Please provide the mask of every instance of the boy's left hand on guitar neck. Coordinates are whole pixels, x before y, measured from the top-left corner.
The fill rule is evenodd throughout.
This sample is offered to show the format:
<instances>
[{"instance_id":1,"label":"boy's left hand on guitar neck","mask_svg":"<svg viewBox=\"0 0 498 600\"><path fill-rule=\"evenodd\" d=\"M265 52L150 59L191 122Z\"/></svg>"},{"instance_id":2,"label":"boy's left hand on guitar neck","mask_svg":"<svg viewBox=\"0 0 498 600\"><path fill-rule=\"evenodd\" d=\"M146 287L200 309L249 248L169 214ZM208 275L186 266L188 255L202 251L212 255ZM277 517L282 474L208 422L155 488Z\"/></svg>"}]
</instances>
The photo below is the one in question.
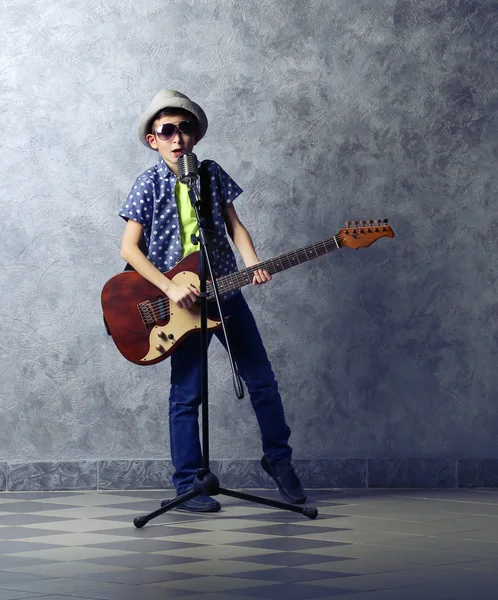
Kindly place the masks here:
<instances>
[{"instance_id":1,"label":"boy's left hand on guitar neck","mask_svg":"<svg viewBox=\"0 0 498 600\"><path fill-rule=\"evenodd\" d=\"M258 269L254 271L254 275L252 283L253 285L257 285L264 284L271 280L272 278L268 271L264 269ZM248 265L249 267L252 265Z\"/></svg>"}]
</instances>

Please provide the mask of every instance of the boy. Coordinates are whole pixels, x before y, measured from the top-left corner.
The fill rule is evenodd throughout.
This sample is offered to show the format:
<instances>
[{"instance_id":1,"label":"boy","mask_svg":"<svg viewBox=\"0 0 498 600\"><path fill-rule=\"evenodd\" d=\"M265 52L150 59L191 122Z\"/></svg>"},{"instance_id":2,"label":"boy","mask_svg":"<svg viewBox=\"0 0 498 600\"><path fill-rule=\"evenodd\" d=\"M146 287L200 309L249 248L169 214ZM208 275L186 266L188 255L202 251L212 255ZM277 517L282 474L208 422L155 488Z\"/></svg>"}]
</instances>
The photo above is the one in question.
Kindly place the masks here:
<instances>
[{"instance_id":1,"label":"boy","mask_svg":"<svg viewBox=\"0 0 498 600\"><path fill-rule=\"evenodd\" d=\"M197 222L188 195L188 187L178 182L178 157L185 152L190 152L206 133L208 121L201 107L179 92L172 90L162 90L156 94L139 121L138 134L142 143L160 154L159 163L138 177L120 213L127 222L122 242L121 255L135 270L164 293L180 308L187 309L196 302L200 292L192 285L177 285L164 276L181 258L199 249L191 243L191 234L197 232ZM289 502L304 503L307 498L290 462L292 451L288 443L290 430L285 421L282 404L275 379L252 314L241 293L237 291L223 297L224 315L229 316L227 328L239 373L245 381L260 428L264 455L261 461L262 467L275 481L282 496ZM171 456L175 471L173 481L178 495L188 492L202 462L197 411L200 404L200 345L198 336L192 335L183 342L171 356L171 389L169 403L169 421ZM228 231L247 268L260 262L249 234L239 219L232 202L243 190L215 163L209 160L208 165L212 194L211 208L214 226L212 257L215 276L236 272L237 264L226 235ZM177 507L190 512L214 512L220 510L220 503L208 496L198 496ZM253 285L265 284L271 277L266 270L255 269ZM146 256L140 249L142 238L148 248ZM220 340L224 344L223 332L215 332Z\"/></svg>"}]
</instances>

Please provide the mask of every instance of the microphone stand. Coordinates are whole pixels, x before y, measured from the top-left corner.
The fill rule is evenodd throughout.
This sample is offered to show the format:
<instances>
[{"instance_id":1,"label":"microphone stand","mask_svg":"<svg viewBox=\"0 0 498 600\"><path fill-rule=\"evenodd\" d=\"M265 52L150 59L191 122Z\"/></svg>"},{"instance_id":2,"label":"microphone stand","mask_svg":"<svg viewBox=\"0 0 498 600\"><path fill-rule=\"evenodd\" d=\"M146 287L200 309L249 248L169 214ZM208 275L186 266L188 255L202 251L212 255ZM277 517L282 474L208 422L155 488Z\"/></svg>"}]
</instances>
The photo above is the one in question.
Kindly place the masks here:
<instances>
[{"instance_id":1,"label":"microphone stand","mask_svg":"<svg viewBox=\"0 0 498 600\"><path fill-rule=\"evenodd\" d=\"M319 514L315 507L303 507L286 503L220 487L219 480L210 470L209 443L208 381L208 366L207 309L208 295L206 291L207 278L206 273L206 264L208 268L216 302L226 341L228 354L232 370L234 385L237 397L241 399L244 395L240 377L235 367L222 311L217 284L209 254L204 220L200 214L201 200L199 192L195 184L198 175L191 175L180 180L189 186L189 197L197 218L199 230L199 236L192 235L192 242L196 245L200 242L198 273L200 281L200 329L201 359L201 396L202 418L202 467L197 470L197 475L193 482L192 490L178 496L147 515L136 517L133 522L137 528L141 528L151 520L187 501L199 495L209 496L224 495L302 514L307 517L313 519Z\"/></svg>"}]
</instances>

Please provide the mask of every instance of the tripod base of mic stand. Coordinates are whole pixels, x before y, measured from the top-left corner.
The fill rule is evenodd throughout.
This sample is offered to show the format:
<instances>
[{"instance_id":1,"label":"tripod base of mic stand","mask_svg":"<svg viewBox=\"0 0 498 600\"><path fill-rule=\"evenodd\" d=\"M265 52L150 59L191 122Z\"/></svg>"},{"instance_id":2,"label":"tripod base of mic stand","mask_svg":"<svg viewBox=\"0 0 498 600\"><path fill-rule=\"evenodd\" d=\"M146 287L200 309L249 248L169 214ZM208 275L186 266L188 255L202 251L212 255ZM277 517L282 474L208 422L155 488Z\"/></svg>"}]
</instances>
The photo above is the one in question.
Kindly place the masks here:
<instances>
[{"instance_id":1,"label":"tripod base of mic stand","mask_svg":"<svg viewBox=\"0 0 498 600\"><path fill-rule=\"evenodd\" d=\"M133 522L137 528L141 528L151 520L187 501L200 495L209 496L215 496L220 494L269 506L302 514L310 519L314 519L318 516L318 511L315 507L298 506L241 492L231 490L220 487L218 478L208 469L205 468L198 471L197 476L194 480L192 490L183 494L178 496L155 511L144 516L136 517Z\"/></svg>"}]
</instances>

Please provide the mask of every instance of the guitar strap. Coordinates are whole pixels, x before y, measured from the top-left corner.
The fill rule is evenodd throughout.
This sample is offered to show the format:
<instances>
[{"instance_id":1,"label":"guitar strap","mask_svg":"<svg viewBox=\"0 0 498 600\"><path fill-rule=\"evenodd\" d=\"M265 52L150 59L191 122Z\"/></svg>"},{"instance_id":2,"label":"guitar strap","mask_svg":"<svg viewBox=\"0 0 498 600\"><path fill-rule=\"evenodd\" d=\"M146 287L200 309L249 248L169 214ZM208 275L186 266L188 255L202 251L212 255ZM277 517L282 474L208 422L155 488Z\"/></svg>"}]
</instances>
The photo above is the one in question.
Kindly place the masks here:
<instances>
[{"instance_id":1,"label":"guitar strap","mask_svg":"<svg viewBox=\"0 0 498 600\"><path fill-rule=\"evenodd\" d=\"M208 160L203 160L199 167L200 189L201 200L200 215L203 220L207 239L209 253L211 254L213 236L214 234L214 228L212 206L212 192L211 179L209 171L209 165L213 162ZM139 244L140 249L146 257L148 254L148 247L143 234ZM135 270L128 262L124 267L124 271ZM110 332L104 317L103 319L108 336Z\"/></svg>"}]
</instances>

